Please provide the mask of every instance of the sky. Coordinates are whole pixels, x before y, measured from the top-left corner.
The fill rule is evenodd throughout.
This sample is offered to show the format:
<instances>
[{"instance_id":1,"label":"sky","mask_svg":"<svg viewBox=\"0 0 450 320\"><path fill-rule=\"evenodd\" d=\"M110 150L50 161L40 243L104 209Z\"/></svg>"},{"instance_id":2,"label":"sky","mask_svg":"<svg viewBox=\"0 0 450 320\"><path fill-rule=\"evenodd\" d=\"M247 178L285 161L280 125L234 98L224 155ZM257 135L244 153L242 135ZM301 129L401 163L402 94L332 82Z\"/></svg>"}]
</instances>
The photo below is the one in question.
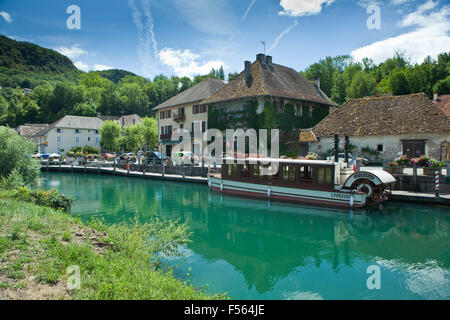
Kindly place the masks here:
<instances>
[{"instance_id":1,"label":"sky","mask_svg":"<svg viewBox=\"0 0 450 320\"><path fill-rule=\"evenodd\" d=\"M439 53L450 52L450 0L116 0L112 1L102 0L0 0L0 33L19 41L28 41L67 55L81 71L104 70L114 68L127 70L150 79L159 74L193 77L200 74L207 74L213 68L224 67L226 73L243 71L245 60L254 61L258 53L272 54L274 62L300 71L328 56L351 55L357 62L368 56L378 63L392 56L399 50L405 52L413 63L420 63L429 55L436 58Z\"/></svg>"}]
</instances>

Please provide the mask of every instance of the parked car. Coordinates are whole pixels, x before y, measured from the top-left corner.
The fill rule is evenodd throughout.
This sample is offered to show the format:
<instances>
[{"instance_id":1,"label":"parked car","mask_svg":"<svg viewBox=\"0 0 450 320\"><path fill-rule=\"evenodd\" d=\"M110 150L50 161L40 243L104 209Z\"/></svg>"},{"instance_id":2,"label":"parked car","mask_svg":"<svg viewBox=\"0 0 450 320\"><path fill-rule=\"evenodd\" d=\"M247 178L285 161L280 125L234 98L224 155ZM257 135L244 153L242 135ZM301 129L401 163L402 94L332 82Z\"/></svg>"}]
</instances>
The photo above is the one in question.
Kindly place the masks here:
<instances>
[{"instance_id":1,"label":"parked car","mask_svg":"<svg viewBox=\"0 0 450 320\"><path fill-rule=\"evenodd\" d=\"M151 151L146 153L146 156L150 164L160 164L168 160L170 158L160 152L155 151Z\"/></svg>"}]
</instances>

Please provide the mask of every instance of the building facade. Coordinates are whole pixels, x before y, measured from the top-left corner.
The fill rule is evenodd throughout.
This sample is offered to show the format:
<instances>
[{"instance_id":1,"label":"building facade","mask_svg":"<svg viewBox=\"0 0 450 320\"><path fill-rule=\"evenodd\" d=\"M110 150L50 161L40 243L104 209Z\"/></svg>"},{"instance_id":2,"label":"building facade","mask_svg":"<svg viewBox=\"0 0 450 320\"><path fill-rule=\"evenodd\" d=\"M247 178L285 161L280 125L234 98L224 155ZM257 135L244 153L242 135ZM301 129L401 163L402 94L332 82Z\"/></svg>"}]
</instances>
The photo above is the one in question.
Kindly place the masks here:
<instances>
[{"instance_id":1,"label":"building facade","mask_svg":"<svg viewBox=\"0 0 450 320\"><path fill-rule=\"evenodd\" d=\"M196 125L204 133L208 127L208 116L206 107L200 105L200 102L209 97L225 85L222 81L210 78L204 80L196 85L184 91L178 95L159 105L153 109L158 114L159 140L159 150L168 156L172 156L172 149L179 141L172 141L172 133L179 129L184 129L188 131L192 134Z\"/></svg>"},{"instance_id":2,"label":"building facade","mask_svg":"<svg viewBox=\"0 0 450 320\"><path fill-rule=\"evenodd\" d=\"M245 61L244 70L232 80L223 88L200 104L208 108L208 121L209 127L221 130L241 128L245 129L278 128L281 132L280 141L282 146L297 153L302 153L305 149L303 144L299 142L298 138L290 139L290 135L293 131L297 137L301 128L310 128L320 122L338 107L320 88L320 82L318 78L314 84L293 69L273 63L272 57L258 54L255 62Z\"/></svg>"},{"instance_id":3,"label":"building facade","mask_svg":"<svg viewBox=\"0 0 450 320\"><path fill-rule=\"evenodd\" d=\"M100 149L100 135L99 131L103 123L102 119L91 117L66 116L51 125L41 130L33 136L38 146L38 151L42 154L49 153L64 154L73 149L71 148L88 146L98 148Z\"/></svg>"},{"instance_id":4,"label":"building facade","mask_svg":"<svg viewBox=\"0 0 450 320\"><path fill-rule=\"evenodd\" d=\"M424 93L399 96L392 96L388 95L369 97L358 99L351 99L312 129L313 135L306 135L300 136L300 140L311 143L310 151L323 155L329 154L334 146L334 135L339 134L342 146L344 136L349 136L351 145L358 150L354 153L362 154L366 150L371 150L378 154L379 159L392 160L399 156L406 155L410 157L418 157L422 155L427 155L438 160L448 161L449 157L448 150L448 144L450 140L450 120Z\"/></svg>"}]
</instances>

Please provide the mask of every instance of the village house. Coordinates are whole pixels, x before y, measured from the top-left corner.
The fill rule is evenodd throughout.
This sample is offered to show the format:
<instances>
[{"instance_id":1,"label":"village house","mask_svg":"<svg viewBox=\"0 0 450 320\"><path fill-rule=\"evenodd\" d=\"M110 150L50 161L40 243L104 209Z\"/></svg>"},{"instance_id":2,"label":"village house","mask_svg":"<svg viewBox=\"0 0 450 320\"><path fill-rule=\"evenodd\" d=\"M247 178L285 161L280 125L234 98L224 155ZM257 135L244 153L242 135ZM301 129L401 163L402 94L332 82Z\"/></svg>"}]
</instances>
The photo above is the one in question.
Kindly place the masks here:
<instances>
[{"instance_id":1,"label":"village house","mask_svg":"<svg viewBox=\"0 0 450 320\"><path fill-rule=\"evenodd\" d=\"M100 148L100 135L99 131L103 123L101 119L94 117L65 116L52 124L36 133L33 138L37 140L40 154L50 153L63 154L75 147L81 147L88 146L98 148Z\"/></svg>"},{"instance_id":2,"label":"village house","mask_svg":"<svg viewBox=\"0 0 450 320\"><path fill-rule=\"evenodd\" d=\"M26 138L30 139L36 144L38 144L38 139L34 137L34 135L45 128L49 126L48 124L25 124L16 128L16 132L20 135Z\"/></svg>"},{"instance_id":3,"label":"village house","mask_svg":"<svg viewBox=\"0 0 450 320\"><path fill-rule=\"evenodd\" d=\"M302 132L299 139L306 143L310 142L310 151L320 154L330 153L334 145L334 134L339 134L342 146L344 136L349 136L351 144L357 148L360 154L362 149L372 150L379 154L380 159L392 160L401 155L407 155L411 157L417 157L421 155L427 155L438 160L449 161L450 119L423 93L399 96L383 95L350 100L313 128L311 132Z\"/></svg>"},{"instance_id":4,"label":"village house","mask_svg":"<svg viewBox=\"0 0 450 320\"><path fill-rule=\"evenodd\" d=\"M204 133L207 129L207 124L208 118L206 106L200 106L199 103L213 94L226 85L222 81L215 79L209 78L202 81L196 85L182 92L154 108L158 115L159 139L160 151L171 157L173 146L179 143L179 141L172 141L172 132L179 129L183 129L187 130L192 134L196 124Z\"/></svg>"},{"instance_id":5,"label":"village house","mask_svg":"<svg viewBox=\"0 0 450 320\"><path fill-rule=\"evenodd\" d=\"M19 127L15 130L20 134L30 139L38 145L40 154L49 153L63 154L75 147L82 147L89 146L101 149L100 142L100 129L105 121L115 121L123 129L126 127L135 125L142 122L142 118L136 114L119 117L111 116L103 116L99 113L96 117L66 116L58 120L51 125L45 124L27 124Z\"/></svg>"},{"instance_id":6,"label":"village house","mask_svg":"<svg viewBox=\"0 0 450 320\"><path fill-rule=\"evenodd\" d=\"M281 116L275 116L280 119L274 126L282 131L281 136L281 141L284 146L292 144L288 147L299 152L305 147L298 139L298 129L312 127L335 110L338 106L328 98L326 94L320 89L320 80L318 79L313 83L302 76L294 69L273 63L273 57L262 54L258 54L255 62L245 61L243 71L233 79L223 88L209 98L201 102L200 106L206 106L208 110L209 127L224 130L229 128L260 129L261 123L257 120L267 106L271 107L276 115L286 115L286 120ZM294 132L294 138L290 137Z\"/></svg>"}]
</instances>

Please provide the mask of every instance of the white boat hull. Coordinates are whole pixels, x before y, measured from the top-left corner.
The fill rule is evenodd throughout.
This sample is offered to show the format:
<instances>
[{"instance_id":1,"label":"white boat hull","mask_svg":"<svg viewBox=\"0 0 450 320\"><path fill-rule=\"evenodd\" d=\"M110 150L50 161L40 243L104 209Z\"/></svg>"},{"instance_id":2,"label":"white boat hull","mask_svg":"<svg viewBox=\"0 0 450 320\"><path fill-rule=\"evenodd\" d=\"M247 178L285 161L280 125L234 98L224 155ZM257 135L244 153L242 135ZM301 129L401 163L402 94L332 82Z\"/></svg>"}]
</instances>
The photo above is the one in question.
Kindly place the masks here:
<instances>
[{"instance_id":1,"label":"white boat hull","mask_svg":"<svg viewBox=\"0 0 450 320\"><path fill-rule=\"evenodd\" d=\"M292 188L242 182L220 179L210 176L208 179L208 184L211 190L223 193L247 197L254 197L263 199L284 201L330 207L349 208L361 208L366 206L367 202L366 194L360 192L340 191L330 191L307 189Z\"/></svg>"}]
</instances>

